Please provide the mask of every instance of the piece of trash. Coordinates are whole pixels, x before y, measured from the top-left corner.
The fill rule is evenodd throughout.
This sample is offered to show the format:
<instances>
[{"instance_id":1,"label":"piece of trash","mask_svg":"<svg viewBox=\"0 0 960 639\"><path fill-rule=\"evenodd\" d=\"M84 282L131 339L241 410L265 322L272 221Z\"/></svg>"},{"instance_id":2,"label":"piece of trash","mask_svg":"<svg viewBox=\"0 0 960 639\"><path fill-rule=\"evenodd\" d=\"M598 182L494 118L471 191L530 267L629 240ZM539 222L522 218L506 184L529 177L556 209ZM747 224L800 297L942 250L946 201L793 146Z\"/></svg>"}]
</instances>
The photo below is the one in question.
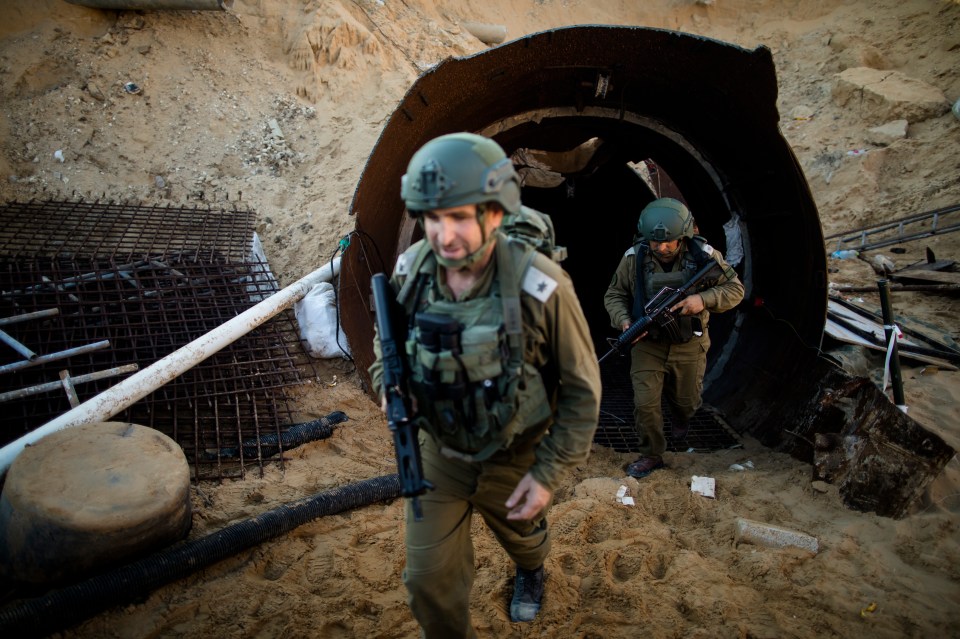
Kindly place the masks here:
<instances>
[{"instance_id":1,"label":"piece of trash","mask_svg":"<svg viewBox=\"0 0 960 639\"><path fill-rule=\"evenodd\" d=\"M819 544L816 538L806 534L777 526L762 523L742 518L738 518L735 523L735 544L746 543L774 548L782 548L789 546L804 549L816 554L819 548Z\"/></svg>"},{"instance_id":2,"label":"piece of trash","mask_svg":"<svg viewBox=\"0 0 960 639\"><path fill-rule=\"evenodd\" d=\"M284 136L282 131L276 119L269 119L268 122L268 126L270 129L273 137L278 140L284 140Z\"/></svg>"},{"instance_id":3,"label":"piece of trash","mask_svg":"<svg viewBox=\"0 0 960 639\"><path fill-rule=\"evenodd\" d=\"M866 618L867 614L872 613L876 610L877 606L876 602L872 602L860 611L860 616Z\"/></svg>"},{"instance_id":4,"label":"piece of trash","mask_svg":"<svg viewBox=\"0 0 960 639\"><path fill-rule=\"evenodd\" d=\"M631 506L635 505L634 498L630 496L625 496L624 498L623 496L621 503L625 505Z\"/></svg>"},{"instance_id":5,"label":"piece of trash","mask_svg":"<svg viewBox=\"0 0 960 639\"><path fill-rule=\"evenodd\" d=\"M161 189L165 187L165 181L163 177L158 175L156 176L155 177L155 183L156 187Z\"/></svg>"},{"instance_id":6,"label":"piece of trash","mask_svg":"<svg viewBox=\"0 0 960 639\"><path fill-rule=\"evenodd\" d=\"M825 494L825 493L829 492L829 484L825 482L820 480L815 481L811 482L811 488L817 492Z\"/></svg>"},{"instance_id":7,"label":"piece of trash","mask_svg":"<svg viewBox=\"0 0 960 639\"><path fill-rule=\"evenodd\" d=\"M870 263L876 273L880 275L887 275L896 270L895 264L887 257L881 254L878 254L873 256Z\"/></svg>"},{"instance_id":8,"label":"piece of trash","mask_svg":"<svg viewBox=\"0 0 960 639\"><path fill-rule=\"evenodd\" d=\"M855 258L859 256L859 251L852 249L845 250L838 250L831 253L830 257L837 259L848 259Z\"/></svg>"},{"instance_id":9,"label":"piece of trash","mask_svg":"<svg viewBox=\"0 0 960 639\"><path fill-rule=\"evenodd\" d=\"M864 154L868 152L867 151L866 149L853 149L848 151L847 150L846 155L851 156L859 156Z\"/></svg>"},{"instance_id":10,"label":"piece of trash","mask_svg":"<svg viewBox=\"0 0 960 639\"><path fill-rule=\"evenodd\" d=\"M696 449L693 447L687 447L689 448L685 451L688 453L692 453L696 452Z\"/></svg>"},{"instance_id":11,"label":"piece of trash","mask_svg":"<svg viewBox=\"0 0 960 639\"><path fill-rule=\"evenodd\" d=\"M62 149L58 149L53 154L55 159L62 163L65 161L65 160Z\"/></svg>"},{"instance_id":12,"label":"piece of trash","mask_svg":"<svg viewBox=\"0 0 960 639\"><path fill-rule=\"evenodd\" d=\"M745 468L753 469L754 467L754 465L752 461L748 460L743 464Z\"/></svg>"},{"instance_id":13,"label":"piece of trash","mask_svg":"<svg viewBox=\"0 0 960 639\"><path fill-rule=\"evenodd\" d=\"M133 82L128 82L123 85L124 91L130 94L139 94L142 90L140 86Z\"/></svg>"},{"instance_id":14,"label":"piece of trash","mask_svg":"<svg viewBox=\"0 0 960 639\"><path fill-rule=\"evenodd\" d=\"M626 494L627 490L627 488L625 485L621 485L618 490L616 494L616 497L618 501L622 500Z\"/></svg>"},{"instance_id":15,"label":"piece of trash","mask_svg":"<svg viewBox=\"0 0 960 639\"><path fill-rule=\"evenodd\" d=\"M691 483L691 491L697 494L710 498L715 498L715 479L710 477L702 477L693 475Z\"/></svg>"},{"instance_id":16,"label":"piece of trash","mask_svg":"<svg viewBox=\"0 0 960 639\"><path fill-rule=\"evenodd\" d=\"M953 104L952 108L952 112L955 117L959 120L960 120L960 99L959 99Z\"/></svg>"},{"instance_id":17,"label":"piece of trash","mask_svg":"<svg viewBox=\"0 0 960 639\"><path fill-rule=\"evenodd\" d=\"M746 467L740 464L736 463L729 465L729 470L738 471L736 472L745 471Z\"/></svg>"}]
</instances>

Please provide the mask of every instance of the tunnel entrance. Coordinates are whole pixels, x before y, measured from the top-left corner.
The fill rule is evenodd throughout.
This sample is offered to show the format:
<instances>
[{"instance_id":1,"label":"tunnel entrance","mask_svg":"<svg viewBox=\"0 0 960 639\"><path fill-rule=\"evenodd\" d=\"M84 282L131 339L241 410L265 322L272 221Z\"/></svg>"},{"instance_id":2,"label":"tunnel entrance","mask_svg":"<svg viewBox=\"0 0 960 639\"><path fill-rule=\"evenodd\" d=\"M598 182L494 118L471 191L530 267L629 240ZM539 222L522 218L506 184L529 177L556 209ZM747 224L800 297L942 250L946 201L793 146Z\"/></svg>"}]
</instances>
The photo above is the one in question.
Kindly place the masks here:
<instances>
[{"instance_id":1,"label":"tunnel entrance","mask_svg":"<svg viewBox=\"0 0 960 639\"><path fill-rule=\"evenodd\" d=\"M391 272L397 255L417 239L417 227L406 218L399 195L400 179L413 152L429 139L452 131L473 131L497 139L525 177L523 203L552 215L559 243L569 250L563 267L571 274L599 352L614 333L602 303L603 293L622 254L632 243L640 209L660 194L681 197L694 213L700 234L729 257L728 232L739 241L737 267L748 296L737 309L713 317L703 400L725 414L737 433L780 429L770 396L782 394L792 371L801 366L808 345L819 343L826 317L826 259L817 210L795 158L779 131L774 67L768 48L749 50L697 36L656 29L594 25L558 29L528 36L470 57L445 60L419 77L392 115L366 165L351 206L359 230L343 258L340 290L342 318L363 382L372 359L373 320L368 280L374 272ZM643 170L654 169L659 181L645 180ZM790 238L790 260L784 259L784 238Z\"/></svg>"},{"instance_id":2,"label":"tunnel entrance","mask_svg":"<svg viewBox=\"0 0 960 639\"><path fill-rule=\"evenodd\" d=\"M820 432L832 433L834 441L861 441L854 458L830 478L851 506L899 517L954 453L944 442L898 411L870 380L852 379L819 352L827 310L826 254L818 213L801 168L779 129L776 76L770 51L763 46L750 50L691 34L640 27L590 25L561 28L530 35L469 57L447 59L426 72L415 82L389 119L365 167L350 207L357 226L341 262L340 315L363 383L373 359L374 320L370 292L371 274L392 271L397 256L416 239L416 226L406 218L399 194L400 179L414 151L435 136L458 131L479 132L498 141L521 171L546 162L548 171L530 171L522 196L525 204L550 214L570 257L563 264L573 279L599 352L612 332L601 298L621 255L630 246L641 207L657 195L680 197L690 206L701 233L735 265L747 294L737 309L711 317L711 345L703 392L713 423L738 435L745 433L808 462L815 458L814 442ZM629 387L622 370L610 370L603 366L604 404ZM614 412L629 426L632 418L623 407ZM658 180L645 180L643 173L654 167Z\"/></svg>"},{"instance_id":3,"label":"tunnel entrance","mask_svg":"<svg viewBox=\"0 0 960 639\"><path fill-rule=\"evenodd\" d=\"M598 357L611 350L608 340L619 334L611 325L603 303L606 287L624 252L637 241L637 218L644 205L659 197L674 197L687 203L687 199L660 163L646 154L658 146L644 140L648 133L627 139L600 121L586 129L562 117L555 121L540 119L537 130L522 138L519 142L550 146L545 148L518 147L511 158L523 181L522 201L528 206L549 213L554 224L558 244L566 248L568 256L562 263L572 280L588 322ZM643 443L634 425L629 356L613 355L600 363L603 390L600 415L595 441L621 452L639 452ZM665 402L663 412L668 451L709 451L738 446L738 440L720 412L707 403L692 417L688 435L678 442L671 437L672 414ZM728 340L734 323L729 316L715 315L711 322L711 336L722 344ZM726 238L717 224L710 242L726 254ZM716 370L724 365L716 360L723 352L713 348L708 355L708 369ZM578 136L602 133L609 137L593 137L581 142ZM564 150L557 147L558 139L574 146ZM705 228L711 217L704 215ZM732 266L742 264L738 257Z\"/></svg>"}]
</instances>

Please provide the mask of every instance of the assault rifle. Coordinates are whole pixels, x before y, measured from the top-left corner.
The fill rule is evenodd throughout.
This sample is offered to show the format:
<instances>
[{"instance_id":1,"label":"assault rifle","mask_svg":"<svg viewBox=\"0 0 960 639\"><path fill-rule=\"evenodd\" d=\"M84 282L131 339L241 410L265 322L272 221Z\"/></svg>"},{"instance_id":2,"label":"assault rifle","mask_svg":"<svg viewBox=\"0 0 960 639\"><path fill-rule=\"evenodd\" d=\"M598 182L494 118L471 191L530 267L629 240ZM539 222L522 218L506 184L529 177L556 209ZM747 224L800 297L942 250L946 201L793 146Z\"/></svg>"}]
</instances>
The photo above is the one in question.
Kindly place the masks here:
<instances>
[{"instance_id":1,"label":"assault rifle","mask_svg":"<svg viewBox=\"0 0 960 639\"><path fill-rule=\"evenodd\" d=\"M382 383L386 402L386 415L389 428L392 433L395 447L401 496L412 498L412 505L415 521L421 521L423 516L418 497L434 486L424 479L416 426L410 418L412 412L407 384L409 377L407 361L403 350L406 338L406 333L403 315L385 274L377 273L371 279L383 373Z\"/></svg>"},{"instance_id":2,"label":"assault rifle","mask_svg":"<svg viewBox=\"0 0 960 639\"><path fill-rule=\"evenodd\" d=\"M629 326L618 338L608 338L611 349L598 360L598 364L615 352L623 354L635 343L645 337L653 325L669 330L671 325L676 326L676 316L670 309L685 297L689 291L710 275L720 265L712 259L699 270L685 283L676 289L664 288L650 302L644 310L648 313Z\"/></svg>"}]
</instances>

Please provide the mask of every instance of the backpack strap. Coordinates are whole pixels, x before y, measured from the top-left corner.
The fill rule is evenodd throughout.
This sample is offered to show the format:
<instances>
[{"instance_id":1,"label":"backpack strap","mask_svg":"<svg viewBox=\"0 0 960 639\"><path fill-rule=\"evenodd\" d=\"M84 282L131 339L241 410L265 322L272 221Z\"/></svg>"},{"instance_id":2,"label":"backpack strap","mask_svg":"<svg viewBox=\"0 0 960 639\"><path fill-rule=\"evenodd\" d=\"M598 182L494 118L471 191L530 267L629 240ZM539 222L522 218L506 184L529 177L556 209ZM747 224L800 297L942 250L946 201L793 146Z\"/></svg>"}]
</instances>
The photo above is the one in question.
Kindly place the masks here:
<instances>
[{"instance_id":1,"label":"backpack strap","mask_svg":"<svg viewBox=\"0 0 960 639\"><path fill-rule=\"evenodd\" d=\"M515 240L501 234L495 248L497 263L499 288L502 301L504 326L507 335L510 354L509 363L510 370L519 376L522 372L523 364L523 332L522 311L520 299L521 279L529 268L536 250L524 242Z\"/></svg>"},{"instance_id":2,"label":"backpack strap","mask_svg":"<svg viewBox=\"0 0 960 639\"><path fill-rule=\"evenodd\" d=\"M408 323L408 329L412 330L415 319L414 309L419 305L421 296L432 278L435 271L435 260L433 252L426 241L422 240L409 248L398 258L395 270L395 274L404 278L397 296L397 300L406 311Z\"/></svg>"},{"instance_id":3,"label":"backpack strap","mask_svg":"<svg viewBox=\"0 0 960 639\"><path fill-rule=\"evenodd\" d=\"M644 266L645 258L649 250L649 245L644 241L638 241L633 247L635 255L635 282L633 298L633 306L631 314L632 320L636 321L645 315L645 311L646 299L644 281Z\"/></svg>"}]
</instances>

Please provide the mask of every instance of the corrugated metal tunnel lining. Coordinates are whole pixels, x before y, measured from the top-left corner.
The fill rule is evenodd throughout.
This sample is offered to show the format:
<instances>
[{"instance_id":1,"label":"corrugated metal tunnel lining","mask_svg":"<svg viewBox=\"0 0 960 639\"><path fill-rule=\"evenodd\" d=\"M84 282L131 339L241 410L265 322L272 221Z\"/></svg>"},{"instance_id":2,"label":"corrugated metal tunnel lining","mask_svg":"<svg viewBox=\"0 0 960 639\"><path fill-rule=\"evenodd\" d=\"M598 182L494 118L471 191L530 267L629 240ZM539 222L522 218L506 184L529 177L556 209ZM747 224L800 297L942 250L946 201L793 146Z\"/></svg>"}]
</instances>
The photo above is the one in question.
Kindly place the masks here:
<instances>
[{"instance_id":1,"label":"corrugated metal tunnel lining","mask_svg":"<svg viewBox=\"0 0 960 639\"><path fill-rule=\"evenodd\" d=\"M559 240L570 252L564 265L573 280L599 350L612 333L601 297L622 253L630 246L640 208L656 196L635 169L644 160L670 178L676 191L690 205L703 236L729 255L724 224L733 225L742 241L742 257L737 266L748 295L737 310L714 317L704 400L723 411L733 427L741 432L780 428L775 399L785 392L807 393L788 384L806 358L807 345L818 345L826 317L826 260L818 214L800 167L778 128L776 76L770 51L763 47L751 50L688 34L640 27L578 26L538 33L469 57L446 60L418 78L387 123L358 184L352 206L361 238L344 256L341 289L342 318L361 372L372 362L373 319L369 297L369 275L378 271L391 272L395 256L415 239L416 229L405 218L399 194L400 178L412 153L427 140L444 133L462 130L491 134L516 159L525 153L562 159L560 183L548 188L524 186L523 202L552 215ZM568 162L586 142L594 151L587 162Z\"/></svg>"}]
</instances>

